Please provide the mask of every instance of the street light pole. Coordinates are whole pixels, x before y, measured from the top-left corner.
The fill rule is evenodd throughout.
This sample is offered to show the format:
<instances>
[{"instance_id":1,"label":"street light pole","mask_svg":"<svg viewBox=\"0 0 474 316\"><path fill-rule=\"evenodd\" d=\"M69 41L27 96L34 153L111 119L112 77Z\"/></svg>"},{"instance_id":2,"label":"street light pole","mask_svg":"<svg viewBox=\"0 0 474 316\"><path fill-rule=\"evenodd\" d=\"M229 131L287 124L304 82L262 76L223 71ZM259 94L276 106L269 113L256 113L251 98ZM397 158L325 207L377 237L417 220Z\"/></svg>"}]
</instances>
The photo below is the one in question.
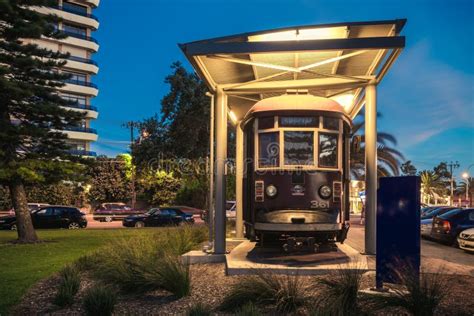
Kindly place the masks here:
<instances>
[{"instance_id":1,"label":"street light pole","mask_svg":"<svg viewBox=\"0 0 474 316\"><path fill-rule=\"evenodd\" d=\"M470 179L469 172L470 168L474 166L474 164L470 164L472 165L469 165L465 172L462 175L466 182L466 198L468 205L469 208L471 204L470 201L470 194L469 189Z\"/></svg>"},{"instance_id":2,"label":"street light pole","mask_svg":"<svg viewBox=\"0 0 474 316\"><path fill-rule=\"evenodd\" d=\"M459 164L458 161L454 162L451 161L448 165L450 168L451 180L451 184L450 201L450 206L453 206L454 190L454 182L453 169L459 168Z\"/></svg>"},{"instance_id":3,"label":"street light pole","mask_svg":"<svg viewBox=\"0 0 474 316\"><path fill-rule=\"evenodd\" d=\"M132 157L131 168L131 191L132 195L131 200L131 208L135 210L136 199L135 178L135 170L133 164L133 153L134 133L134 128L138 128L140 123L132 121L127 122L121 125L126 128L130 128L130 152Z\"/></svg>"}]
</instances>

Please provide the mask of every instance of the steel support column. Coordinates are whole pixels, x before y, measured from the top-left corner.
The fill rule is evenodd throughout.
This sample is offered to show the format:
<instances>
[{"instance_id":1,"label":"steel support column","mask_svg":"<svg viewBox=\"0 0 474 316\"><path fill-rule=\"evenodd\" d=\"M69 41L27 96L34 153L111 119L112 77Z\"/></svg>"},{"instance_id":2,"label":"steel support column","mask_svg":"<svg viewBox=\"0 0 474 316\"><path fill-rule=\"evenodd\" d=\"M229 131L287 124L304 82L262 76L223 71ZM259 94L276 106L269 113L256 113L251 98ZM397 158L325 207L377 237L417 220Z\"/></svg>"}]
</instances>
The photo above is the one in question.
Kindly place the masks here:
<instances>
[{"instance_id":1,"label":"steel support column","mask_svg":"<svg viewBox=\"0 0 474 316\"><path fill-rule=\"evenodd\" d=\"M366 197L365 210L365 254L376 254L376 219L377 197L377 103L376 84L370 84L366 87L365 96L366 100L365 109L365 184Z\"/></svg>"},{"instance_id":2,"label":"steel support column","mask_svg":"<svg viewBox=\"0 0 474 316\"><path fill-rule=\"evenodd\" d=\"M244 165L243 158L244 160L243 143L243 131L239 122L236 127L236 238L243 238L243 183Z\"/></svg>"},{"instance_id":3,"label":"steel support column","mask_svg":"<svg viewBox=\"0 0 474 316\"><path fill-rule=\"evenodd\" d=\"M217 88L215 96L216 116L216 163L215 186L215 233L214 254L225 254L226 248L226 182L225 167L227 156L227 96L221 88Z\"/></svg>"}]
</instances>

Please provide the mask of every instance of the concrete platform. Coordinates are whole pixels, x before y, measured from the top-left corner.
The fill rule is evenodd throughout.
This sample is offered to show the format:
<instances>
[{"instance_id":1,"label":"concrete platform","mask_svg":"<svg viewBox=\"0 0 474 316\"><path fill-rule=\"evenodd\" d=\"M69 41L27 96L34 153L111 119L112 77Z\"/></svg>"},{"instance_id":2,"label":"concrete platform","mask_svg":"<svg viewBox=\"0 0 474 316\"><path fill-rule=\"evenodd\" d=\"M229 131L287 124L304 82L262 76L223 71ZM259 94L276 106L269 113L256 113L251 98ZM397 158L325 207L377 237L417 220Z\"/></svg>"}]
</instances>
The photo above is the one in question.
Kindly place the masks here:
<instances>
[{"instance_id":1,"label":"concrete platform","mask_svg":"<svg viewBox=\"0 0 474 316\"><path fill-rule=\"evenodd\" d=\"M225 255L221 254L220 255L214 254L209 254L204 252L200 250L196 250L194 251L190 251L186 253L181 256L181 260L183 263L192 264L214 263L220 263L225 262L226 258Z\"/></svg>"},{"instance_id":2,"label":"concrete platform","mask_svg":"<svg viewBox=\"0 0 474 316\"><path fill-rule=\"evenodd\" d=\"M263 273L310 275L326 274L337 269L357 269L365 271L370 271L374 270L373 260L372 256L361 255L358 251L345 244L337 244L337 251L317 253L304 253L286 254L281 249L273 248L274 249L255 247L255 242L245 241L234 248L230 253L226 255L226 270L228 275L239 275Z\"/></svg>"}]
</instances>

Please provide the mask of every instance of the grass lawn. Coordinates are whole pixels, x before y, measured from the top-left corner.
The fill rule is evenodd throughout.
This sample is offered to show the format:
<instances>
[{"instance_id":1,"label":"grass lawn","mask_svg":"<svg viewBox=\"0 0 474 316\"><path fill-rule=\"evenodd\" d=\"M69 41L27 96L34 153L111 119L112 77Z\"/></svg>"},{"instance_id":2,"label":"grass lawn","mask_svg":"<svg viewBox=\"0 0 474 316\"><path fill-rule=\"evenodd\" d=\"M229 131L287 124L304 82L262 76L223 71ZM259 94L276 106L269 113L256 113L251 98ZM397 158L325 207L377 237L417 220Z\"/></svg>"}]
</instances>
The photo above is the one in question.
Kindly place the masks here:
<instances>
[{"instance_id":1,"label":"grass lawn","mask_svg":"<svg viewBox=\"0 0 474 316\"><path fill-rule=\"evenodd\" d=\"M16 232L0 231L0 315L5 315L11 307L19 302L23 294L35 283L53 274L69 263L109 242L115 238L136 236L158 231L151 228L138 230L132 229L83 230L37 230L38 235L41 239L49 242L31 245L14 245L7 242L16 239Z\"/></svg>"}]
</instances>

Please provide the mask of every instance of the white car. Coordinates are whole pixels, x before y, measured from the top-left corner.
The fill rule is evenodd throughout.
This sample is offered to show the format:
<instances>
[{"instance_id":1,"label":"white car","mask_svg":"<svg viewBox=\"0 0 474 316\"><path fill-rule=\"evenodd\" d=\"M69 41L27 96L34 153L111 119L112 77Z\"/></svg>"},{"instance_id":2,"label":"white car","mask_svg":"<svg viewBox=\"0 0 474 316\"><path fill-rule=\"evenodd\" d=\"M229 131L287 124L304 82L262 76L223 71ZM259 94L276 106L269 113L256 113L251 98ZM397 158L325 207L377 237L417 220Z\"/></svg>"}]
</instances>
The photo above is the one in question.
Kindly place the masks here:
<instances>
[{"instance_id":1,"label":"white car","mask_svg":"<svg viewBox=\"0 0 474 316\"><path fill-rule=\"evenodd\" d=\"M459 247L464 250L470 252L474 252L474 228L470 228L465 230L460 233L457 239Z\"/></svg>"},{"instance_id":2,"label":"white car","mask_svg":"<svg viewBox=\"0 0 474 316\"><path fill-rule=\"evenodd\" d=\"M420 226L421 236L424 237L430 237L432 228L432 224L433 220L432 218L428 219L421 220Z\"/></svg>"}]
</instances>

